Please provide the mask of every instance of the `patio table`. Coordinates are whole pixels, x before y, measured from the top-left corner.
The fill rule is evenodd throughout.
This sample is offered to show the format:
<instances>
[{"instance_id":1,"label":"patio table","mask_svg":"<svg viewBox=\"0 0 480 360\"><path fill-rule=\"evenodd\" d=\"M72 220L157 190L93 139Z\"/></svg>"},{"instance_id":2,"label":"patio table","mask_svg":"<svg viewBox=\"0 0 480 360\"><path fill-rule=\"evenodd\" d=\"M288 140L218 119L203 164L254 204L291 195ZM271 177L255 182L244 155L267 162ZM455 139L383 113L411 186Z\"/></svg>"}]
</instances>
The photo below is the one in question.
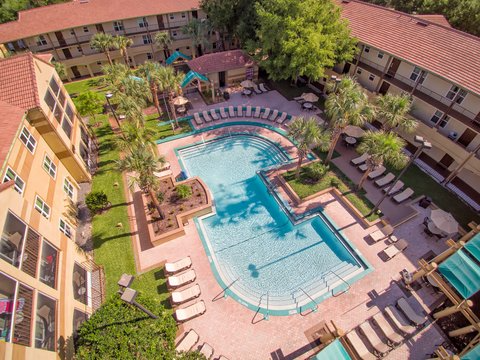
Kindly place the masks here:
<instances>
[{"instance_id":1,"label":"patio table","mask_svg":"<svg viewBox=\"0 0 480 360\"><path fill-rule=\"evenodd\" d=\"M355 145L357 143L357 139L356 139L353 137L348 136L345 139L345 143L346 141L347 145Z\"/></svg>"},{"instance_id":2,"label":"patio table","mask_svg":"<svg viewBox=\"0 0 480 360\"><path fill-rule=\"evenodd\" d=\"M186 112L186 108L185 106L181 106L177 108L177 112L180 114L184 114Z\"/></svg>"},{"instance_id":3,"label":"patio table","mask_svg":"<svg viewBox=\"0 0 480 360\"><path fill-rule=\"evenodd\" d=\"M252 95L252 91L248 89L244 89L242 93L244 95L248 96Z\"/></svg>"},{"instance_id":4,"label":"patio table","mask_svg":"<svg viewBox=\"0 0 480 360\"><path fill-rule=\"evenodd\" d=\"M303 108L304 108L308 110L313 108L313 104L309 102L305 102L302 104Z\"/></svg>"}]
</instances>

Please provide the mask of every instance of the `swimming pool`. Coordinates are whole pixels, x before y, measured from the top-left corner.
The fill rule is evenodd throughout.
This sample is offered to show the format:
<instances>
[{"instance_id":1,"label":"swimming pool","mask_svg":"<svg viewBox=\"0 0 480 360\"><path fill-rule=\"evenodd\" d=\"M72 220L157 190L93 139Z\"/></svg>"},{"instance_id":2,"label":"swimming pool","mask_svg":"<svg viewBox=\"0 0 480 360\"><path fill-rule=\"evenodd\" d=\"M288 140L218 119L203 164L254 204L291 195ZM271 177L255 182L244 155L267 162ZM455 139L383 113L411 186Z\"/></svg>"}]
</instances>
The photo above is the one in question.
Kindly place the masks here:
<instances>
[{"instance_id":1,"label":"swimming pool","mask_svg":"<svg viewBox=\"0 0 480 360\"><path fill-rule=\"evenodd\" d=\"M244 305L261 312L279 315L293 314L315 306L318 302L336 292L335 289L346 287L348 282L365 270L365 266L350 247L323 217L317 216L294 225L264 184L257 171L273 166L292 161L284 151L271 141L257 136L238 134L179 149L178 156L188 176L199 176L208 186L213 195L215 212L198 220L199 229L215 273L223 288L228 287L227 292Z\"/></svg>"}]
</instances>

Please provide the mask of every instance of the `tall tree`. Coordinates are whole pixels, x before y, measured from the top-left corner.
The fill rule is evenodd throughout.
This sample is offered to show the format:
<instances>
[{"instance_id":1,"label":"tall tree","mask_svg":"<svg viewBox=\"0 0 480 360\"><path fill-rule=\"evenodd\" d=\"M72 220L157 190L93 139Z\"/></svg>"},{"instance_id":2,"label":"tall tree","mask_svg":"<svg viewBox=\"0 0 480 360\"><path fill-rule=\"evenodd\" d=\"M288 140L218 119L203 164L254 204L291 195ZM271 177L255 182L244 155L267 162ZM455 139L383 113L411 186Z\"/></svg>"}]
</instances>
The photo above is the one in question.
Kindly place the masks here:
<instances>
[{"instance_id":1,"label":"tall tree","mask_svg":"<svg viewBox=\"0 0 480 360\"><path fill-rule=\"evenodd\" d=\"M324 149L328 148L328 145L330 138L328 134L322 130L322 129L318 124L318 120L312 117L307 119L302 117L297 117L289 126L289 134L296 142L298 157L296 172L296 176L298 179L300 175L300 171L303 161L311 149L318 146Z\"/></svg>"},{"instance_id":2,"label":"tall tree","mask_svg":"<svg viewBox=\"0 0 480 360\"><path fill-rule=\"evenodd\" d=\"M143 110L146 105L144 99L140 98L133 97L119 91L115 97L118 112L123 113L128 121L134 123L136 127L144 127L145 121Z\"/></svg>"},{"instance_id":3,"label":"tall tree","mask_svg":"<svg viewBox=\"0 0 480 360\"><path fill-rule=\"evenodd\" d=\"M108 86L110 91L115 92L120 87L121 80L125 78L131 74L131 72L127 65L121 63L117 63L112 65L105 65L101 68L104 75L103 82Z\"/></svg>"},{"instance_id":4,"label":"tall tree","mask_svg":"<svg viewBox=\"0 0 480 360\"><path fill-rule=\"evenodd\" d=\"M325 68L332 68L335 64L352 59L356 50L356 41L350 37L350 32L346 21L341 19L339 7L330 0L264 0L256 4L256 12L258 17L257 36L258 40L249 42L248 47L251 53L255 54L256 59L273 80L292 79L295 83L299 76L306 76L315 81L325 76Z\"/></svg>"},{"instance_id":5,"label":"tall tree","mask_svg":"<svg viewBox=\"0 0 480 360\"><path fill-rule=\"evenodd\" d=\"M129 47L134 44L132 39L125 36L115 36L114 39L114 46L118 49L119 49L121 54L124 58L125 64L130 68L130 64L128 52L128 47Z\"/></svg>"},{"instance_id":6,"label":"tall tree","mask_svg":"<svg viewBox=\"0 0 480 360\"><path fill-rule=\"evenodd\" d=\"M162 113L158 98L158 92L159 86L161 79L161 73L160 66L158 63L146 62L138 68L137 72L149 85L152 100L157 110L159 118L161 117Z\"/></svg>"},{"instance_id":7,"label":"tall tree","mask_svg":"<svg viewBox=\"0 0 480 360\"><path fill-rule=\"evenodd\" d=\"M118 147L121 151L133 152L137 148L144 148L146 149L154 146L154 137L156 133L153 129L146 127L139 127L133 122L129 121L122 126L122 131L125 136L115 138L116 143Z\"/></svg>"},{"instance_id":8,"label":"tall tree","mask_svg":"<svg viewBox=\"0 0 480 360\"><path fill-rule=\"evenodd\" d=\"M366 162L367 169L357 186L359 190L362 188L369 174L378 167L386 163L397 169L401 169L407 164L409 159L408 156L403 153L403 149L406 144L404 140L394 133L381 131L369 131L363 136L361 144L356 149L361 154L367 153L370 155Z\"/></svg>"},{"instance_id":9,"label":"tall tree","mask_svg":"<svg viewBox=\"0 0 480 360\"><path fill-rule=\"evenodd\" d=\"M207 19L200 19L194 18L182 28L182 32L190 37L192 42L192 53L193 57L199 56L203 55L203 50L208 44L208 33L210 29L210 26Z\"/></svg>"},{"instance_id":10,"label":"tall tree","mask_svg":"<svg viewBox=\"0 0 480 360\"><path fill-rule=\"evenodd\" d=\"M98 92L88 91L83 93L74 99L77 109L81 115L86 115L91 116L95 121L95 115L101 113L103 109L103 105L105 100Z\"/></svg>"},{"instance_id":11,"label":"tall tree","mask_svg":"<svg viewBox=\"0 0 480 360\"><path fill-rule=\"evenodd\" d=\"M102 32L99 32L92 36L90 40L90 46L96 50L104 52L110 65L113 65L110 52L111 50L115 49L115 42L114 38L110 35Z\"/></svg>"},{"instance_id":12,"label":"tall tree","mask_svg":"<svg viewBox=\"0 0 480 360\"><path fill-rule=\"evenodd\" d=\"M160 67L158 77L159 75L159 90L163 92L167 92L170 109L174 117L176 125L178 126L178 121L176 115L175 107L173 103L174 97L182 94L181 82L182 82L184 75L180 73L176 73L174 68L170 66L165 67Z\"/></svg>"},{"instance_id":13,"label":"tall tree","mask_svg":"<svg viewBox=\"0 0 480 360\"><path fill-rule=\"evenodd\" d=\"M374 109L370 104L367 96L362 87L351 77L344 77L337 86L335 91L330 93L325 103L326 114L329 120L329 124L332 134L332 139L326 160L327 164L331 159L338 141L345 128L349 125L361 126L367 122L371 121L374 115Z\"/></svg>"},{"instance_id":14,"label":"tall tree","mask_svg":"<svg viewBox=\"0 0 480 360\"><path fill-rule=\"evenodd\" d=\"M396 128L408 133L412 133L418 126L418 121L408 115L411 108L411 99L409 95L396 95L388 93L377 98L377 111L376 115L381 121L383 125L383 128L386 132Z\"/></svg>"},{"instance_id":15,"label":"tall tree","mask_svg":"<svg viewBox=\"0 0 480 360\"><path fill-rule=\"evenodd\" d=\"M57 73L59 77L63 80L67 77L67 70L66 65L60 62L54 61L52 63L54 66Z\"/></svg>"},{"instance_id":16,"label":"tall tree","mask_svg":"<svg viewBox=\"0 0 480 360\"><path fill-rule=\"evenodd\" d=\"M156 45L163 49L165 60L171 55L170 52L170 47L172 43L172 39L169 32L167 31L161 31L157 33L156 32L154 39Z\"/></svg>"}]
</instances>

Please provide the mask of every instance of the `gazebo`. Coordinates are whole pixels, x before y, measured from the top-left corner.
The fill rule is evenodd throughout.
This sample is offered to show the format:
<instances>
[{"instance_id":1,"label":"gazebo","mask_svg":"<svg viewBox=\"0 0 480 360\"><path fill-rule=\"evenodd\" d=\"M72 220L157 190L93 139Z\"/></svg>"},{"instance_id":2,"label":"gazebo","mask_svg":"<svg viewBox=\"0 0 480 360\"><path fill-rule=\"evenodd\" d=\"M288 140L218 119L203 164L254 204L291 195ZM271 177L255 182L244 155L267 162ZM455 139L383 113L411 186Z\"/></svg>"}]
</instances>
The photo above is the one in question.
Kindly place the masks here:
<instances>
[{"instance_id":1,"label":"gazebo","mask_svg":"<svg viewBox=\"0 0 480 360\"><path fill-rule=\"evenodd\" d=\"M198 82L197 83L198 89L201 93L201 83L203 82L208 84L211 85L212 95L212 99L215 99L215 93L214 86L206 76L192 70L185 75L185 76L181 84L181 88L185 88L194 81Z\"/></svg>"},{"instance_id":2,"label":"gazebo","mask_svg":"<svg viewBox=\"0 0 480 360\"><path fill-rule=\"evenodd\" d=\"M178 61L182 60L186 61L190 61L192 58L189 56L184 54L179 51L176 51L170 55L166 60L166 65L171 65Z\"/></svg>"}]
</instances>

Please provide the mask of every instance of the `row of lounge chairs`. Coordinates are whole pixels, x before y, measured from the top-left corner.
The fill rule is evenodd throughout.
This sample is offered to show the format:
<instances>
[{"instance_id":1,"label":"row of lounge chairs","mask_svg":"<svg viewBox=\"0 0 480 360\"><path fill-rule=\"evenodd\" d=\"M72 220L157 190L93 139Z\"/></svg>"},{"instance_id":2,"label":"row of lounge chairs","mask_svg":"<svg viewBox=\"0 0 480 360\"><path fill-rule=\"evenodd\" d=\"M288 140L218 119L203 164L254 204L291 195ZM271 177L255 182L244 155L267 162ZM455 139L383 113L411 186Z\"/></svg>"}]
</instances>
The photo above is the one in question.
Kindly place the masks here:
<instances>
[{"instance_id":1,"label":"row of lounge chairs","mask_svg":"<svg viewBox=\"0 0 480 360\"><path fill-rule=\"evenodd\" d=\"M181 352L187 352L193 349L199 342L200 336L192 329L190 329L181 340L177 343L176 347L176 351L180 353ZM207 360L212 359L214 353L214 349L208 343L204 342L201 346L197 346L196 350L203 354ZM229 360L225 356L221 355L221 356L216 359L220 360Z\"/></svg>"},{"instance_id":2,"label":"row of lounge chairs","mask_svg":"<svg viewBox=\"0 0 480 360\"><path fill-rule=\"evenodd\" d=\"M261 118L262 119L271 121L279 124L283 124L291 120L292 116L285 112L280 112L279 110L267 108L247 106L243 106L230 106L225 108L213 109L194 113L193 117L197 125L201 125L207 123L217 120L230 118L245 117Z\"/></svg>"},{"instance_id":3,"label":"row of lounge chairs","mask_svg":"<svg viewBox=\"0 0 480 360\"><path fill-rule=\"evenodd\" d=\"M253 92L257 93L255 94L260 94L265 93L271 91L264 83L257 84L255 84L252 88Z\"/></svg>"},{"instance_id":4,"label":"row of lounge chairs","mask_svg":"<svg viewBox=\"0 0 480 360\"><path fill-rule=\"evenodd\" d=\"M417 313L411 306L403 296L397 302L395 307L391 305L387 306L383 311L378 313L345 335L348 343L353 348L360 358L365 360L385 357L391 350L399 346L419 328L424 326L427 320L426 316Z\"/></svg>"},{"instance_id":5,"label":"row of lounge chairs","mask_svg":"<svg viewBox=\"0 0 480 360\"><path fill-rule=\"evenodd\" d=\"M394 181L395 177L394 173L383 174L386 172L386 168L382 165L377 168L369 173L368 178L375 181L373 182L379 187L384 187L383 190L385 192L390 196L392 196L394 201L398 203L405 201L411 197L415 192L410 188L403 189L405 184L399 180L393 185L395 186L387 185ZM369 166L365 163L368 159L368 154L364 154L359 157L352 159L351 162L354 166L357 166L359 170L363 172L367 171L368 167ZM385 175L382 177L380 176Z\"/></svg>"},{"instance_id":6,"label":"row of lounge chairs","mask_svg":"<svg viewBox=\"0 0 480 360\"><path fill-rule=\"evenodd\" d=\"M376 243L379 241L384 240L388 238L391 244L382 251L387 260L389 260L405 250L408 246L408 242L404 239L399 239L393 235L394 229L392 225L386 224L385 226L369 234L370 238Z\"/></svg>"}]
</instances>

